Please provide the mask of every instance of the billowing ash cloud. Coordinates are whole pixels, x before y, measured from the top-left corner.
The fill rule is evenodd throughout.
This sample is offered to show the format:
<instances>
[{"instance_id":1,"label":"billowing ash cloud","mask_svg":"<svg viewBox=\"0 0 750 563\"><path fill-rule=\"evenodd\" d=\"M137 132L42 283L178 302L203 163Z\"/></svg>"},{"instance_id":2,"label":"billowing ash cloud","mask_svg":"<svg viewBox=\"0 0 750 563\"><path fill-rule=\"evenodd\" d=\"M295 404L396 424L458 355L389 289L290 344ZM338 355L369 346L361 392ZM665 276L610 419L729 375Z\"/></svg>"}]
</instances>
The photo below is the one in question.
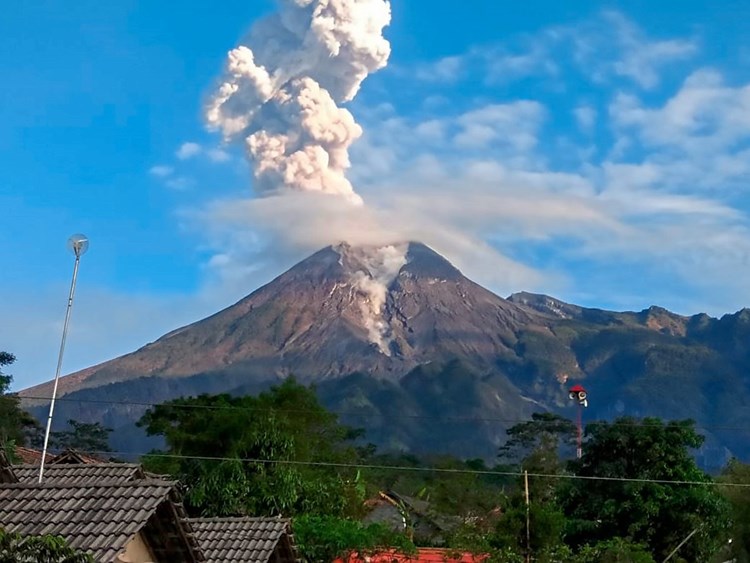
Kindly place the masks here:
<instances>
[{"instance_id":1,"label":"billowing ash cloud","mask_svg":"<svg viewBox=\"0 0 750 563\"><path fill-rule=\"evenodd\" d=\"M278 12L258 22L239 46L229 52L225 75L206 108L206 118L210 128L220 130L228 140L244 140L248 157L254 167L256 189L262 193L288 190L337 194L355 202L362 202L344 175L350 164L348 148L363 133L350 112L336 105L353 99L366 75L386 66L391 47L381 33L390 21L390 3L386 0L279 0L280 8Z\"/></svg>"}]
</instances>

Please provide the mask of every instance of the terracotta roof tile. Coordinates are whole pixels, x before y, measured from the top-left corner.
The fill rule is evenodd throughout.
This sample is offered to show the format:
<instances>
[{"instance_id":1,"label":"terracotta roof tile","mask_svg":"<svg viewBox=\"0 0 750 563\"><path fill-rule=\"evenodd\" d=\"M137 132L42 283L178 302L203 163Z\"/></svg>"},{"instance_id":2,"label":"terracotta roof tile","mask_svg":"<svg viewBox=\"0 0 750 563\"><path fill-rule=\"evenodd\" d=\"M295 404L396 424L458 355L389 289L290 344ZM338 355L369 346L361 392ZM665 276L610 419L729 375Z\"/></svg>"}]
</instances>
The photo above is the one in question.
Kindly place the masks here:
<instances>
[{"instance_id":1,"label":"terracotta roof tile","mask_svg":"<svg viewBox=\"0 0 750 563\"><path fill-rule=\"evenodd\" d=\"M42 452L37 450L20 446L16 446L14 450L15 457L23 463L26 464L34 464L39 465L41 461Z\"/></svg>"},{"instance_id":2,"label":"terracotta roof tile","mask_svg":"<svg viewBox=\"0 0 750 563\"><path fill-rule=\"evenodd\" d=\"M418 548L417 553L413 555L408 555L390 551L375 554L364 557L359 557L353 554L345 563L362 563L366 561L370 563L481 563L488 559L488 555L477 555L469 553L462 553L452 549L432 548ZM340 558L333 563L344 563Z\"/></svg>"}]
</instances>

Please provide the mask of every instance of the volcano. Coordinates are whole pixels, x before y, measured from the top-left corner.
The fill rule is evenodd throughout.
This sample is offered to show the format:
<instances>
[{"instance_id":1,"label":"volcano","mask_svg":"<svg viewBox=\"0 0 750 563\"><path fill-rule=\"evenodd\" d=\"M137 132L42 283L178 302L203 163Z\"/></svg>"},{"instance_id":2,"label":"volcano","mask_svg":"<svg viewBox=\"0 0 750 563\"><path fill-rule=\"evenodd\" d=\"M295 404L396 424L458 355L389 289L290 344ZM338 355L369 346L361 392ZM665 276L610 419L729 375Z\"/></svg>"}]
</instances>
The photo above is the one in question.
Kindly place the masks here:
<instances>
[{"instance_id":1,"label":"volcano","mask_svg":"<svg viewBox=\"0 0 750 563\"><path fill-rule=\"evenodd\" d=\"M419 365L459 358L478 369L489 369L498 359L512 355L517 339L514 335L519 326L536 326L543 331L548 323L542 314L501 298L467 279L445 259L423 244L411 243L384 247L354 247L343 244L322 249L239 302L210 317L171 332L135 352L62 378L58 387L61 394L151 377L180 380L198 375L221 378L274 379L293 374L302 381L318 382L359 372L395 381ZM49 383L23 391L23 395L46 396L52 391Z\"/></svg>"},{"instance_id":2,"label":"volcano","mask_svg":"<svg viewBox=\"0 0 750 563\"><path fill-rule=\"evenodd\" d=\"M199 393L255 393L292 374L302 383L314 383L324 405L343 414L344 421L366 429L368 439L386 448L419 452L447 452L462 456L492 457L510 425L528 418L533 411L554 410L571 414L566 389L574 381L585 381L592 401L587 416L608 417L625 414L697 419L707 426L721 413L733 413L735 421L750 422L748 373L750 350L738 337L750 330L750 315L745 311L716 320L704 315L684 317L654 306L644 311L619 313L576 306L542 295L518 292L505 300L468 279L447 260L423 244L412 242L378 247L338 245L322 249L235 304L207 318L171 332L135 352L61 378L56 420L100 421L114 429L113 445L118 451L143 452L147 444L134 423L151 403ZM718 457L750 446L734 433L711 434ZM39 398L51 396L50 382L19 393L38 415L45 411Z\"/></svg>"}]
</instances>

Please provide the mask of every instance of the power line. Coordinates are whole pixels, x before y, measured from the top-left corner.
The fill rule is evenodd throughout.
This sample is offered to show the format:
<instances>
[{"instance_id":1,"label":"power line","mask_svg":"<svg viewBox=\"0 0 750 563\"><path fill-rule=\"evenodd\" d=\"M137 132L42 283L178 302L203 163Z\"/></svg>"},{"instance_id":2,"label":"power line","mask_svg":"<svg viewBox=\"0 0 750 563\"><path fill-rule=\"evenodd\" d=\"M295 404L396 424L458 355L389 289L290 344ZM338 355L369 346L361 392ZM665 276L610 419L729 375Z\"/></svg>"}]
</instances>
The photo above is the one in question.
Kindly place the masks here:
<instances>
[{"instance_id":1,"label":"power line","mask_svg":"<svg viewBox=\"0 0 750 563\"><path fill-rule=\"evenodd\" d=\"M334 462L290 460L278 460L258 458L227 457L221 456L203 456L157 452L89 452L77 451L77 453L93 456L154 457L208 461L229 461L277 465L285 465L355 469L370 469L415 472L426 472L448 474L461 474L506 477L523 477L525 472L517 471L503 471L454 468L422 467ZM576 475L572 474L556 474L529 472L527 476L541 478L634 483L647 483L677 485L722 486L744 488L750 488L750 483L740 483L709 481L639 478Z\"/></svg>"},{"instance_id":2,"label":"power line","mask_svg":"<svg viewBox=\"0 0 750 563\"><path fill-rule=\"evenodd\" d=\"M225 410L294 413L302 414L307 413L316 414L321 412L311 409L293 409L228 405L174 404L170 402L157 403L141 401L121 401L101 399L79 399L59 397L55 401L62 402L93 404L106 404L124 406L137 406L150 408L160 406L179 409ZM341 417L402 419L427 420L434 420L450 422L498 422L515 423L530 422L530 419L495 417L419 415L382 413L365 413L354 411L329 411L325 412ZM646 427L665 427L670 421L661 424L642 421L627 422L623 421L590 421L587 425L600 425ZM700 425L696 423L697 428L705 430L721 430L745 432L750 433L750 426L726 426ZM33 396L23 396L21 400L40 400L49 401L51 397ZM560 421L550 421L536 420L536 424L558 424Z\"/></svg>"}]
</instances>

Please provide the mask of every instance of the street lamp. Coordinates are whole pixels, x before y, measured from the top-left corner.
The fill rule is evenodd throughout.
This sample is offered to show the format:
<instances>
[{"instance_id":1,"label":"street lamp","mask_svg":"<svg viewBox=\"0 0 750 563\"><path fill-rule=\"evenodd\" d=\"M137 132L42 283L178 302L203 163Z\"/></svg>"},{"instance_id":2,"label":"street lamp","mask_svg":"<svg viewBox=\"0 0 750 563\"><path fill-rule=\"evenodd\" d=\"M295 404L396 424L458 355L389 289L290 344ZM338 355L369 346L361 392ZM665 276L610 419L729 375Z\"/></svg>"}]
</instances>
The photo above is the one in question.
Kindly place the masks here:
<instances>
[{"instance_id":1,"label":"street lamp","mask_svg":"<svg viewBox=\"0 0 750 563\"><path fill-rule=\"evenodd\" d=\"M581 459L582 455L582 440L583 436L582 417L582 410L584 407L588 407L588 393L582 386L577 384L569 389L569 398L577 402L578 403L577 424L577 442L576 455L577 459Z\"/></svg>"},{"instance_id":2,"label":"street lamp","mask_svg":"<svg viewBox=\"0 0 750 563\"><path fill-rule=\"evenodd\" d=\"M74 267L64 322L61 342L48 417L46 428L38 481L41 484L43 480L44 468L54 409L59 379L61 371L67 333L73 302L80 260L81 256L88 250L89 244L89 240L85 235L79 234L74 234L68 239L67 244L68 249L72 251L75 256Z\"/></svg>"}]
</instances>

